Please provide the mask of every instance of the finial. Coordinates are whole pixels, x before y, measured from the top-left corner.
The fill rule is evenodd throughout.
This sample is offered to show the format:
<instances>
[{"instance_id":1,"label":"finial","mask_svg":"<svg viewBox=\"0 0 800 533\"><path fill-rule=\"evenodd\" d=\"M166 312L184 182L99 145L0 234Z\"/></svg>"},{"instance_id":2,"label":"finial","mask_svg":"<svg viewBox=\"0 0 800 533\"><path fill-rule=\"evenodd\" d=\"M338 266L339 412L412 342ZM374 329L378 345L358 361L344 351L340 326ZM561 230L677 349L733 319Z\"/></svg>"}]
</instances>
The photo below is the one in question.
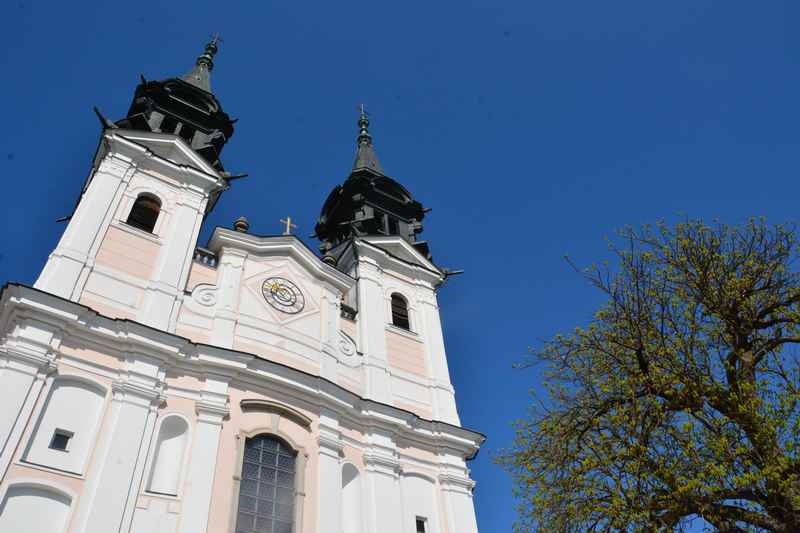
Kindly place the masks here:
<instances>
[{"instance_id":1,"label":"finial","mask_svg":"<svg viewBox=\"0 0 800 533\"><path fill-rule=\"evenodd\" d=\"M211 35L211 40L207 43L203 54L199 56L195 62L199 65L204 64L210 72L213 68L213 58L218 51L219 45L223 41L217 32L216 34Z\"/></svg>"},{"instance_id":2,"label":"finial","mask_svg":"<svg viewBox=\"0 0 800 533\"><path fill-rule=\"evenodd\" d=\"M204 53L197 57L195 64L192 70L182 77L183 80L207 92L211 93L210 78L210 73L213 69L214 65L213 59L218 51L219 45L222 41L218 34L211 36L210 40L205 47Z\"/></svg>"},{"instance_id":3,"label":"finial","mask_svg":"<svg viewBox=\"0 0 800 533\"><path fill-rule=\"evenodd\" d=\"M369 123L368 114L363 103L359 105L360 116L358 121L359 129L360 129L359 134L357 138L357 142L359 145L364 144L372 144L372 139L368 131Z\"/></svg>"},{"instance_id":4,"label":"finial","mask_svg":"<svg viewBox=\"0 0 800 533\"><path fill-rule=\"evenodd\" d=\"M248 232L250 225L248 220L245 216L241 216L237 218L233 225L235 231L246 233Z\"/></svg>"}]
</instances>

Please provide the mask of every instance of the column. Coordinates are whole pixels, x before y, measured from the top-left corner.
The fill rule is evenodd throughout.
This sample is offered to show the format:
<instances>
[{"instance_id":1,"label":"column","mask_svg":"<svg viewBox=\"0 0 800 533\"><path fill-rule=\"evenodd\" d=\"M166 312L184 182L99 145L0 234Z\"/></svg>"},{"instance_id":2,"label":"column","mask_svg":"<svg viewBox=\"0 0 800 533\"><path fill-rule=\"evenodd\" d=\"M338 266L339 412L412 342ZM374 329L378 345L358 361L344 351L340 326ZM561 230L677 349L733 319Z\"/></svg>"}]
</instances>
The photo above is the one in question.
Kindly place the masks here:
<instances>
[{"instance_id":1,"label":"column","mask_svg":"<svg viewBox=\"0 0 800 533\"><path fill-rule=\"evenodd\" d=\"M337 416L330 410L322 408L319 421L319 432L318 441L319 447L318 470L318 488L317 492L319 533L341 533L341 455L342 447Z\"/></svg>"},{"instance_id":2,"label":"column","mask_svg":"<svg viewBox=\"0 0 800 533\"><path fill-rule=\"evenodd\" d=\"M152 435L157 406L163 401L160 384L130 378L125 381L117 381L112 386L113 398L106 422L104 439L98 447L95 463L89 474L84 496L80 501L75 522L77 531L84 533L106 533L120 531L124 516L129 515L135 503L140 484L136 474L142 471L140 463L145 461L147 448L146 435Z\"/></svg>"},{"instance_id":3,"label":"column","mask_svg":"<svg viewBox=\"0 0 800 533\"><path fill-rule=\"evenodd\" d=\"M228 416L229 410L227 406L227 383L221 380L207 378L203 398L196 403L197 416L188 471L186 481L179 529L180 533L205 533L208 525L208 519L212 506L211 498L221 432L224 419Z\"/></svg>"}]
</instances>

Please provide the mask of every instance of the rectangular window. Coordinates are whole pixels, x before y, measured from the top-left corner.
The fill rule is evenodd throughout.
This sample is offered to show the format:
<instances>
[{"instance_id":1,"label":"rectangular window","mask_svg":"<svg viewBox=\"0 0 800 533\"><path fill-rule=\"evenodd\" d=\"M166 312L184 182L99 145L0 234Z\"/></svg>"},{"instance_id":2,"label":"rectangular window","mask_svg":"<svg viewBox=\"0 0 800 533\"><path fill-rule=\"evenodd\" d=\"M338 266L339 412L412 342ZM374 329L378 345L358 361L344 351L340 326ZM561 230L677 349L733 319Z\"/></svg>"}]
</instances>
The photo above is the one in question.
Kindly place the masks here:
<instances>
[{"instance_id":1,"label":"rectangular window","mask_svg":"<svg viewBox=\"0 0 800 533\"><path fill-rule=\"evenodd\" d=\"M68 451L68 447L70 439L74 436L74 433L72 432L60 429L56 429L51 439L49 447L51 449L62 451Z\"/></svg>"},{"instance_id":2,"label":"rectangular window","mask_svg":"<svg viewBox=\"0 0 800 533\"><path fill-rule=\"evenodd\" d=\"M416 520L416 533L427 533L426 522L427 524L427 519L419 517L417 517Z\"/></svg>"}]
</instances>

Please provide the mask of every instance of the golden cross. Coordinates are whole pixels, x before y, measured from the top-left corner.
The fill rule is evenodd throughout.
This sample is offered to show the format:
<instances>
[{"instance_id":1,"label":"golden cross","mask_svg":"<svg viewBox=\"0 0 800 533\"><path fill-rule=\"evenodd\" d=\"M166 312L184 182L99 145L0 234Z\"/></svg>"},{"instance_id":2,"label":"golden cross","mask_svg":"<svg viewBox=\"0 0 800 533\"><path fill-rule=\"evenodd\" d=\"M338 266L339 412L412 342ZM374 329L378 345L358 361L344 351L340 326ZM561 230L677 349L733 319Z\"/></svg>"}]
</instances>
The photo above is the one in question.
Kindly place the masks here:
<instances>
[{"instance_id":1,"label":"golden cross","mask_svg":"<svg viewBox=\"0 0 800 533\"><path fill-rule=\"evenodd\" d=\"M297 228L297 225L291 223L292 218L289 215L285 220L281 218L279 222L286 225L286 228L283 234L284 235L289 235L293 234L291 232L292 228Z\"/></svg>"}]
</instances>

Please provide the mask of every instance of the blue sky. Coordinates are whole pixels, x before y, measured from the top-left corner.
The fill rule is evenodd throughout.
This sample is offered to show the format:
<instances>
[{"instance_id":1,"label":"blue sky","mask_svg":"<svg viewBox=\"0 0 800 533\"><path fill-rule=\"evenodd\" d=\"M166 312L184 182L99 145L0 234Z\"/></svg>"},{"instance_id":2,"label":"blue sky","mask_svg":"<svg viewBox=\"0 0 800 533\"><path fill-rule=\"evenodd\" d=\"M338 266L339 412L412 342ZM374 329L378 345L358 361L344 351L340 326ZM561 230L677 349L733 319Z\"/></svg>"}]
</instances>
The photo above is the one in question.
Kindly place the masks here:
<instances>
[{"instance_id":1,"label":"blue sky","mask_svg":"<svg viewBox=\"0 0 800 533\"><path fill-rule=\"evenodd\" d=\"M96 147L99 131L92 105L116 120L125 114L140 73L153 80L188 71L210 32L219 32L224 39L213 75L213 87L228 114L241 119L222 157L229 171L250 173L226 193L205 224L201 245L216 225L229 226L240 214L249 217L254 234L279 233L279 219L289 214L307 237L329 190L347 176L353 158L358 102L370 110L376 148L387 173L408 187L431 210L424 231L438 264L467 271L439 292L449 358L463 424L488 434L487 444L472 464L479 524L482 532L509 531L515 516L509 479L490 459L512 439L511 421L524 415L531 391L540 388L537 370L512 370L530 346L586 322L602 300L562 259L566 253L579 265L610 258L604 239L620 227L685 216L735 223L760 214L773 222L797 221L800 166L800 44L798 3L693 0L664 2L615 1L257 2L47 2L39 0L7 0L2 15L0 174L7 191L0 217L4 236L0 253L0 279L32 283L65 227L54 220L70 213Z\"/></svg>"}]
</instances>

